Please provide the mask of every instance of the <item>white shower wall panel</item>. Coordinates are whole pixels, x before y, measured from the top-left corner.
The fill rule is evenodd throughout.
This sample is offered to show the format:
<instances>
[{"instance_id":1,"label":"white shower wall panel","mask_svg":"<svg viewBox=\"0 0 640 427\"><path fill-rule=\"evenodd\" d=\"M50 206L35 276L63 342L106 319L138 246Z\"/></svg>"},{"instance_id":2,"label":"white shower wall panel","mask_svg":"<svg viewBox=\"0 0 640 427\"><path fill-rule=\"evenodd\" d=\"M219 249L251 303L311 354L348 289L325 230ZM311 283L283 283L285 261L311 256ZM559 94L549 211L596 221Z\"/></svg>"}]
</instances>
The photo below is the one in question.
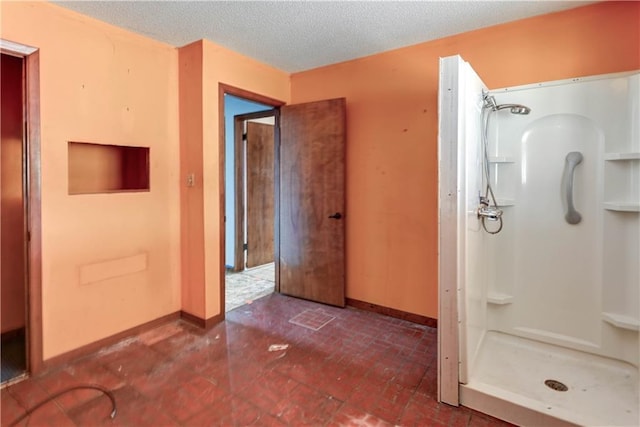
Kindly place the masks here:
<instances>
[{"instance_id":1,"label":"white shower wall panel","mask_svg":"<svg viewBox=\"0 0 640 427\"><path fill-rule=\"evenodd\" d=\"M460 77L467 89L461 92L465 98L459 101L459 114L465 126L458 130L463 133L458 141L463 141L459 146L458 161L464 161L464 168L459 169L460 175L458 181L462 187L460 193L465 195L464 203L460 203L458 218L464 223L459 225L459 248L467 249L458 256L464 266L459 277L460 284L473 283L473 286L459 286L459 310L462 327L459 334L460 356L464 362L460 364L459 378L461 382L467 382L468 370L474 363L487 328L486 319L486 304L488 284L487 267L487 254L483 249L486 243L486 235L482 230L477 219L477 210L478 199L482 186L482 153L479 141L481 129L482 91L487 88L467 62L460 64Z\"/></svg>"},{"instance_id":2,"label":"white shower wall panel","mask_svg":"<svg viewBox=\"0 0 640 427\"><path fill-rule=\"evenodd\" d=\"M517 276L513 282L515 300L527 304L517 304L518 310L514 314L514 327L532 333L562 337L567 340L597 345L600 325L601 245L600 235L601 213L599 207L601 203L599 160L602 155L603 140L601 131L591 120L575 114L555 114L542 117L529 123L521 139L521 159L520 184L512 219L515 230L515 268ZM579 151L584 157L574 173L574 202L583 219L579 224L568 224L565 218L566 206L561 189L566 154Z\"/></svg>"},{"instance_id":3,"label":"white shower wall panel","mask_svg":"<svg viewBox=\"0 0 640 427\"><path fill-rule=\"evenodd\" d=\"M486 237L489 262L487 328L626 361L638 366L639 273L640 240L639 217L636 207L640 198L637 180L640 160L633 160L640 148L638 137L638 75L632 75L561 82L492 91L498 104L512 103L523 104L531 108L530 115L512 115L507 108L494 113L490 130L490 156L496 160L492 167L492 179L497 198L505 201L504 228L500 234ZM582 152L583 159L573 174L573 203L583 219L577 224L570 224L564 219L567 208L566 184L563 180L567 153ZM627 207L627 211L606 210L607 203ZM631 157L631 160L609 161L612 156Z\"/></svg>"}]
</instances>

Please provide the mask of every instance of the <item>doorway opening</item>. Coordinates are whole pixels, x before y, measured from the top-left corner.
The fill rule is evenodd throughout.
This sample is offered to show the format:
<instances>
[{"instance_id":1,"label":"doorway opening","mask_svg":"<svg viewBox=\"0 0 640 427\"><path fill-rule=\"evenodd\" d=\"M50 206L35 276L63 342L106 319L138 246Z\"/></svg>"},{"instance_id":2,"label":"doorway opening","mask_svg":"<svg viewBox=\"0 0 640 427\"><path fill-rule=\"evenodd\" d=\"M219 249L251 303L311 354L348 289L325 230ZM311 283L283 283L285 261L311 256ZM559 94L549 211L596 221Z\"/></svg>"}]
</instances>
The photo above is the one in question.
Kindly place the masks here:
<instances>
[{"instance_id":1,"label":"doorway opening","mask_svg":"<svg viewBox=\"0 0 640 427\"><path fill-rule=\"evenodd\" d=\"M42 340L42 316L41 255L42 251L41 214L39 65L39 50L35 48L0 38L1 113L0 178L0 261L1 319L0 323L2 335L1 388L5 387L41 370L43 363Z\"/></svg>"},{"instance_id":2,"label":"doorway opening","mask_svg":"<svg viewBox=\"0 0 640 427\"><path fill-rule=\"evenodd\" d=\"M273 213L260 215L265 222L270 216L274 225L268 239L256 239L255 229L252 237L250 208L247 212L247 241L235 240L237 246L243 248L246 242L250 255L259 241L271 243L274 263L274 291L296 297L341 307L345 306L345 194L346 116L346 98L341 98L286 105L282 102L220 83L219 88L219 108L221 152L220 175L221 191L225 196L221 205L220 226L223 236L220 240L220 275L222 308L226 308L226 272L238 268L241 272L252 266L250 257L240 253L232 268L227 269L226 246L235 235L227 230L226 223L244 221L244 208L236 208L233 219L227 210L230 204L244 202L250 207L252 190L246 185L245 197L230 197L231 192L225 186L228 181L243 182L239 179L225 177L225 166L243 164L248 172L273 169L272 190L264 191L265 183L253 191L263 203L273 195ZM251 133L252 120L269 116L274 118L273 137L273 148L262 148L262 152L273 155L272 167L269 159L263 168L226 160L232 153L245 147L242 143L227 148L225 128L231 128L231 124L225 125L225 98L228 94L268 106L273 110L238 118L239 134ZM254 265L264 265L269 261L259 260ZM246 161L253 162L249 149ZM235 188L244 191L245 185L241 184ZM264 160L262 155L257 155L258 163ZM247 121L246 130L244 125L239 125L243 121ZM256 211L265 212L265 208L261 207ZM236 234L245 230L242 225ZM244 153L235 158L244 159ZM233 171L241 170L234 166Z\"/></svg>"},{"instance_id":3,"label":"doorway opening","mask_svg":"<svg viewBox=\"0 0 640 427\"><path fill-rule=\"evenodd\" d=\"M236 95L224 93L225 139L225 247L225 273L224 288L225 313L274 292L276 286L274 250L275 198L274 186L275 158L275 128L276 112L274 106Z\"/></svg>"},{"instance_id":4,"label":"doorway opening","mask_svg":"<svg viewBox=\"0 0 640 427\"><path fill-rule=\"evenodd\" d=\"M1 260L1 299L2 303L1 336L1 377L2 383L18 378L27 372L27 336L26 332L27 318L27 248L26 217L27 207L25 190L26 178L24 121L24 58L2 54L0 62L1 90L1 139L0 152L1 166L0 190L1 218L0 222Z\"/></svg>"},{"instance_id":5,"label":"doorway opening","mask_svg":"<svg viewBox=\"0 0 640 427\"><path fill-rule=\"evenodd\" d=\"M1 110L0 181L0 234L1 246L0 251L1 325L2 339L1 388L26 378L28 374L40 371L42 367L41 226L39 76L39 52L36 48L0 39Z\"/></svg>"}]
</instances>

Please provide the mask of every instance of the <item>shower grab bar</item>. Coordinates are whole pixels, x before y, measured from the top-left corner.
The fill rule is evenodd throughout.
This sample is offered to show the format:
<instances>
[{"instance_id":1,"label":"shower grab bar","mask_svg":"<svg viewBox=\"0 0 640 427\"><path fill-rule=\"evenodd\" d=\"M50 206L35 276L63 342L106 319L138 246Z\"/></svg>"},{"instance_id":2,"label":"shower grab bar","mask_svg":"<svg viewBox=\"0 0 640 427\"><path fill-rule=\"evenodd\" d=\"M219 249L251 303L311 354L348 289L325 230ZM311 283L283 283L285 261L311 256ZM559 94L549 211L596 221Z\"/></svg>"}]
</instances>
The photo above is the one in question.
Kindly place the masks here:
<instances>
[{"instance_id":1,"label":"shower grab bar","mask_svg":"<svg viewBox=\"0 0 640 427\"><path fill-rule=\"evenodd\" d=\"M573 192L574 184L573 186L575 168L582 162L583 156L581 152L569 152L565 159L565 166L564 173L562 178L567 207L567 211L565 215L565 220L570 224L574 225L580 223L582 219L581 214L575 209L573 201Z\"/></svg>"}]
</instances>

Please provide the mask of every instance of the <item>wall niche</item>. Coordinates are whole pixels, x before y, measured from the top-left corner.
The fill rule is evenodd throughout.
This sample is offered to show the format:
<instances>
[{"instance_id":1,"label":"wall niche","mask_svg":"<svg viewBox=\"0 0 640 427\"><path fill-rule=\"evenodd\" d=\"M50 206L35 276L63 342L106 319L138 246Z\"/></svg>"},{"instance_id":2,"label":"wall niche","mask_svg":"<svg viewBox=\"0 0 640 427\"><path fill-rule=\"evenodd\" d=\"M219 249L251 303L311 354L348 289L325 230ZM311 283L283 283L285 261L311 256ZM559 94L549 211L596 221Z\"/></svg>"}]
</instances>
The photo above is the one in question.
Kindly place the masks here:
<instances>
[{"instance_id":1,"label":"wall niche","mask_svg":"<svg viewBox=\"0 0 640 427\"><path fill-rule=\"evenodd\" d=\"M68 194L84 194L150 191L149 160L150 149L146 147L111 145L69 141L68 146Z\"/></svg>"}]
</instances>

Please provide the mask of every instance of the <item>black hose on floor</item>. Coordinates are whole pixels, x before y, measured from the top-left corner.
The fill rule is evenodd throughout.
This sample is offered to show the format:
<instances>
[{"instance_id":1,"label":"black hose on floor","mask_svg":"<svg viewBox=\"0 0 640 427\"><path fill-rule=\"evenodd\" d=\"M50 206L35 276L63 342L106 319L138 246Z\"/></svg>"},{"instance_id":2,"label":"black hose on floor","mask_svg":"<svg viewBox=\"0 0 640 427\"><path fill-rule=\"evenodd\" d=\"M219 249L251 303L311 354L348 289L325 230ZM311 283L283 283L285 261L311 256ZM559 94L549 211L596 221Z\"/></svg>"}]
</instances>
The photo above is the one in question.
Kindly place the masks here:
<instances>
[{"instance_id":1,"label":"black hose on floor","mask_svg":"<svg viewBox=\"0 0 640 427\"><path fill-rule=\"evenodd\" d=\"M46 404L52 401L56 398L68 392L80 389L94 389L100 391L106 395L111 401L112 405L112 411L110 414L111 419L115 418L117 411L115 398L112 392L98 385L80 385L66 388L58 392L39 403L34 406L26 411L26 413L21 416L10 424L10 427L15 426L25 419L29 417L32 413Z\"/></svg>"}]
</instances>

